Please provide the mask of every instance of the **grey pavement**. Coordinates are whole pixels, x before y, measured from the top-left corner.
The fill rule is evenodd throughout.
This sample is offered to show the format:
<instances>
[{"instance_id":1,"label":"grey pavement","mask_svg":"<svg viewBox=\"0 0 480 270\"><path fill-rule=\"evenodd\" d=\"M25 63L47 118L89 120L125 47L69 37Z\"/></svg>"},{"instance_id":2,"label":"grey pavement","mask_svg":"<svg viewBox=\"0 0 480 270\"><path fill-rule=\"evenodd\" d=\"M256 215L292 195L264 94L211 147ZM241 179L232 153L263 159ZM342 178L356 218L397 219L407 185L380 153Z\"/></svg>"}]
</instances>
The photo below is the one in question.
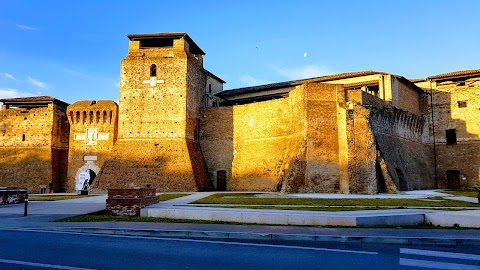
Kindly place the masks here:
<instances>
[{"instance_id":1,"label":"grey pavement","mask_svg":"<svg viewBox=\"0 0 480 270\"><path fill-rule=\"evenodd\" d=\"M155 237L185 237L239 239L277 240L318 241L330 241L345 242L349 241L387 243L450 245L473 245L480 246L480 230L470 229L406 229L384 228L353 228L301 226L238 225L210 224L180 223L128 222L51 222L61 218L103 210L105 206L106 195L51 202L29 202L29 216L23 217L23 204L9 205L0 206L0 230L42 230L80 233L129 235ZM402 209L389 210L334 212L320 212L332 221L337 221L354 217L358 219L380 217L391 216L408 218L414 216L423 216L424 221L428 220L427 216L432 215L431 219L452 220L466 220L471 219L472 224L480 224L480 210L450 212L430 210ZM191 195L157 204L147 208L162 212L176 210L182 212L189 210L199 212L205 212L205 207L198 207L184 206L190 202L214 193L195 193ZM301 219L308 215L313 216L320 214L314 211L271 210L237 209L218 209L212 210L231 213L243 216L249 213L258 220L262 219L262 215L274 213L278 216L287 216L291 219ZM458 223L443 226L453 226ZM311 196L319 196L317 193Z\"/></svg>"}]
</instances>

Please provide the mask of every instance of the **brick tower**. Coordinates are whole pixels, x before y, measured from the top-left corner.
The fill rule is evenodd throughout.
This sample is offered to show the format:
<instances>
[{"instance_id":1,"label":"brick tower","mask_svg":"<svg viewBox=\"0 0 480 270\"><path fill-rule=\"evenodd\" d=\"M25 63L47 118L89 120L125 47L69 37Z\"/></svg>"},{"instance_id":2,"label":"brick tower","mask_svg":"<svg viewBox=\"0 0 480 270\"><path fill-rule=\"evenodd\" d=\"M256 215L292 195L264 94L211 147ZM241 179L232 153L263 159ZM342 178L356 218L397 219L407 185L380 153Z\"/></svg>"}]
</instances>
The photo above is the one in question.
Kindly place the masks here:
<instances>
[{"instance_id":1,"label":"brick tower","mask_svg":"<svg viewBox=\"0 0 480 270\"><path fill-rule=\"evenodd\" d=\"M118 124L118 139L115 143L111 157L103 166L98 184L100 188L126 187L150 185L160 191L192 191L208 189L210 186L204 160L198 142L198 113L207 79L207 71L203 69L203 58L204 53L186 33L159 33L157 34L138 34L126 35L130 39L128 56L121 61L120 90Z\"/></svg>"}]
</instances>

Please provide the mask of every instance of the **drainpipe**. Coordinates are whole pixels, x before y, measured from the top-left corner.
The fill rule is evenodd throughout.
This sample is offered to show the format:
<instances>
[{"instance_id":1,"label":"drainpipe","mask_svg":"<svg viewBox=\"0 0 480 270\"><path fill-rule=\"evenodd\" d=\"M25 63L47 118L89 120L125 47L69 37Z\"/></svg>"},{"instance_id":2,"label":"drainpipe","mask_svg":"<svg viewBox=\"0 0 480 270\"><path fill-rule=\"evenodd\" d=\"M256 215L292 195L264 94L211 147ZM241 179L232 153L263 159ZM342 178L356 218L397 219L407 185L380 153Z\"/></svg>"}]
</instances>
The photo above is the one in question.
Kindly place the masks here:
<instances>
[{"instance_id":1,"label":"drainpipe","mask_svg":"<svg viewBox=\"0 0 480 270\"><path fill-rule=\"evenodd\" d=\"M437 166L437 160L436 145L435 126L434 118L433 105L433 95L432 82L433 81L429 80L430 84L430 105L431 109L432 129L433 142L434 162L434 178L435 188L438 188Z\"/></svg>"}]
</instances>

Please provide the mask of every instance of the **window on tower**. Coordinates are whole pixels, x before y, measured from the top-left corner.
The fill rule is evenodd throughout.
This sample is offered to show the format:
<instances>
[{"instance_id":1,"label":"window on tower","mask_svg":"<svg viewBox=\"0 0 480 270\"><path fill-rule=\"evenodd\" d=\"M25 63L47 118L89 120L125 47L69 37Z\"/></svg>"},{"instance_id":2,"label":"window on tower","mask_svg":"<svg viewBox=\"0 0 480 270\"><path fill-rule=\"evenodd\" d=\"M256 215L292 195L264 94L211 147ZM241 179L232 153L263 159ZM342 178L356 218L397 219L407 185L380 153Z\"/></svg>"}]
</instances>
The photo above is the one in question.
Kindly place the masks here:
<instances>
[{"instance_id":1,"label":"window on tower","mask_svg":"<svg viewBox=\"0 0 480 270\"><path fill-rule=\"evenodd\" d=\"M150 67L150 75L151 77L155 77L156 75L156 65L154 64L153 63Z\"/></svg>"}]
</instances>

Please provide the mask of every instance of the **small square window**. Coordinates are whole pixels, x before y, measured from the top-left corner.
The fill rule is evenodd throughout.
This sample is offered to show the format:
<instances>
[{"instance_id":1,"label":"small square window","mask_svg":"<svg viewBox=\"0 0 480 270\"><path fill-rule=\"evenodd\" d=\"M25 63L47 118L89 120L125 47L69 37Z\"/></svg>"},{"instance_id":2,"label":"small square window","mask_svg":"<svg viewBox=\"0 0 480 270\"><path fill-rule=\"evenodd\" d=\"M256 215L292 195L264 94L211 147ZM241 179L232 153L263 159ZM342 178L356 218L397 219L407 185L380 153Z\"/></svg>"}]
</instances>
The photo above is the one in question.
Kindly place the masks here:
<instances>
[{"instance_id":1,"label":"small square window","mask_svg":"<svg viewBox=\"0 0 480 270\"><path fill-rule=\"evenodd\" d=\"M463 108L467 107L467 101L457 101L458 106L459 108Z\"/></svg>"}]
</instances>

